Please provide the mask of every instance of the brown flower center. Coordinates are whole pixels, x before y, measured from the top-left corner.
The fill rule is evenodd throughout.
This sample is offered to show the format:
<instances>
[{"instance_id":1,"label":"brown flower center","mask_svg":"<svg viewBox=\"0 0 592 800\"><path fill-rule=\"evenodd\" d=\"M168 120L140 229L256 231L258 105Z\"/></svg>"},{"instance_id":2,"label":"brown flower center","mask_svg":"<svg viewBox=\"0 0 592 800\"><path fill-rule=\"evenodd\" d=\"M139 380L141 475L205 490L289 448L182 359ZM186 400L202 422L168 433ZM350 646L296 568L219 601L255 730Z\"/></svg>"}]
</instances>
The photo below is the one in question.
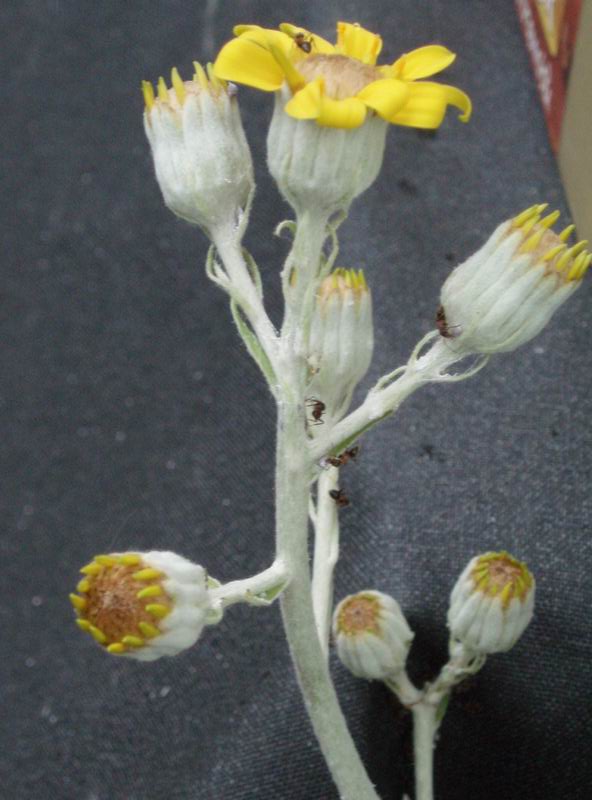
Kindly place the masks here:
<instances>
[{"instance_id":1,"label":"brown flower center","mask_svg":"<svg viewBox=\"0 0 592 800\"><path fill-rule=\"evenodd\" d=\"M334 54L315 54L297 63L297 68L308 83L321 76L324 80L325 92L330 98L340 100L353 97L367 85L383 77L376 67L368 65L344 55Z\"/></svg>"},{"instance_id":2,"label":"brown flower center","mask_svg":"<svg viewBox=\"0 0 592 800\"><path fill-rule=\"evenodd\" d=\"M379 601L375 598L365 595L355 595L348 600L343 604L338 616L338 631L349 636L354 636L363 633L379 633L379 614L380 610Z\"/></svg>"},{"instance_id":3,"label":"brown flower center","mask_svg":"<svg viewBox=\"0 0 592 800\"><path fill-rule=\"evenodd\" d=\"M97 575L89 579L89 588L85 594L86 606L81 617L103 632L107 639L107 643L118 642L126 635L139 635L138 623L143 622L154 625L156 619L144 609L151 599L138 599L137 594L148 585L134 578L133 574L143 567L116 565L104 569ZM159 585L162 592L151 601L170 606L170 600L158 580L151 580L150 586Z\"/></svg>"}]
</instances>

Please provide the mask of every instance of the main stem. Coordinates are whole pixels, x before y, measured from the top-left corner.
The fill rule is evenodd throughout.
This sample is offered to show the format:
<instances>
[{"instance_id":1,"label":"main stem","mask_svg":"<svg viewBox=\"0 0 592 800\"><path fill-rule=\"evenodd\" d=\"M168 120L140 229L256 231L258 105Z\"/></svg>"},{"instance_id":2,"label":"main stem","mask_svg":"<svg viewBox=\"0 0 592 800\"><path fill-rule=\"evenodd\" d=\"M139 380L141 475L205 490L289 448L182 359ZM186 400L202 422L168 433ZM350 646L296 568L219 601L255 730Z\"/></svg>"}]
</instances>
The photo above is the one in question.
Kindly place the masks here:
<instances>
[{"instance_id":1,"label":"main stem","mask_svg":"<svg viewBox=\"0 0 592 800\"><path fill-rule=\"evenodd\" d=\"M415 765L415 781L416 787L415 800L433 800L433 771L434 737L437 729L436 714L436 707L430 703L422 702L412 707L413 719L413 734Z\"/></svg>"},{"instance_id":2,"label":"main stem","mask_svg":"<svg viewBox=\"0 0 592 800\"><path fill-rule=\"evenodd\" d=\"M309 467L305 436L305 415L301 400L291 400L280 403L278 427L276 489L277 539L277 557L282 559L291 576L291 582L282 595L282 615L286 634L303 698L322 752L338 789L341 800L379 800L353 743L337 699L317 632L313 610L308 552L308 533Z\"/></svg>"}]
</instances>

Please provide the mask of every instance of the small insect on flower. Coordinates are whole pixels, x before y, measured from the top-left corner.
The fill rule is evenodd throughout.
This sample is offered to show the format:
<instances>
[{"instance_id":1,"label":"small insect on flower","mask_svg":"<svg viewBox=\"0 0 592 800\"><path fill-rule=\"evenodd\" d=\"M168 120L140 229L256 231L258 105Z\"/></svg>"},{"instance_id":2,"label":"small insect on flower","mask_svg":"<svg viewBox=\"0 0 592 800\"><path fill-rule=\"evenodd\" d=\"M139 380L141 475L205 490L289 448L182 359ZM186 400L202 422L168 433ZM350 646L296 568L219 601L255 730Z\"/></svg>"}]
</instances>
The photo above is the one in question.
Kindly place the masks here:
<instances>
[{"instance_id":1,"label":"small insect on flower","mask_svg":"<svg viewBox=\"0 0 592 800\"><path fill-rule=\"evenodd\" d=\"M309 54L312 49L312 45L313 41L310 35L307 36L304 32L299 32L294 36L294 40L296 44L304 53Z\"/></svg>"},{"instance_id":2,"label":"small insect on flower","mask_svg":"<svg viewBox=\"0 0 592 800\"><path fill-rule=\"evenodd\" d=\"M322 417L323 413L325 412L326 406L322 401L311 397L306 400L306 405L312 409L311 414L314 421L312 424L317 425L324 424Z\"/></svg>"},{"instance_id":3,"label":"small insect on flower","mask_svg":"<svg viewBox=\"0 0 592 800\"><path fill-rule=\"evenodd\" d=\"M335 489L329 491L329 495L335 502L338 508L342 508L346 507L350 505L350 501L343 489Z\"/></svg>"},{"instance_id":4,"label":"small insect on flower","mask_svg":"<svg viewBox=\"0 0 592 800\"><path fill-rule=\"evenodd\" d=\"M326 458L326 462L332 466L338 468L356 459L359 451L359 446L354 446L354 447L347 449L337 456L330 456Z\"/></svg>"},{"instance_id":5,"label":"small insect on flower","mask_svg":"<svg viewBox=\"0 0 592 800\"><path fill-rule=\"evenodd\" d=\"M444 309L441 304L438 308L436 315L436 325L441 336L445 338L455 338L461 335L462 331L462 326L458 325L449 325L448 321L447 321Z\"/></svg>"}]
</instances>

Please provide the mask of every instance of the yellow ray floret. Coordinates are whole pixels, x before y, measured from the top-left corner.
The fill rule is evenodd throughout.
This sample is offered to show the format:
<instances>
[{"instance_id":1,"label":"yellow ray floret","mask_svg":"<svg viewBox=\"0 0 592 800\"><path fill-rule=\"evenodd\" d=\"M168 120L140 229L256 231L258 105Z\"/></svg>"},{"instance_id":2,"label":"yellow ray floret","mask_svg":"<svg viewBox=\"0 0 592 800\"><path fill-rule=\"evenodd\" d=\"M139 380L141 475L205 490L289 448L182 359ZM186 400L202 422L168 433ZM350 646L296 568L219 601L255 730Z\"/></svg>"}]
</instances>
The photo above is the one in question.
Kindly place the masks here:
<instances>
[{"instance_id":1,"label":"yellow ray floret","mask_svg":"<svg viewBox=\"0 0 592 800\"><path fill-rule=\"evenodd\" d=\"M337 44L333 45L315 34L285 22L276 30L250 25L236 26L234 32L236 37L222 48L213 67L217 78L234 81L265 91L277 91L286 83L293 95L284 108L295 119L314 120L323 127L356 128L363 124L368 114L376 114L393 124L432 129L439 127L443 120L448 106L453 105L461 111L460 119L467 122L471 113L471 102L467 95L455 87L419 80L441 71L451 64L456 56L441 45L429 45L405 54L390 65L376 66L376 60L382 49L382 38L355 24L339 22L337 28Z\"/></svg>"}]
</instances>

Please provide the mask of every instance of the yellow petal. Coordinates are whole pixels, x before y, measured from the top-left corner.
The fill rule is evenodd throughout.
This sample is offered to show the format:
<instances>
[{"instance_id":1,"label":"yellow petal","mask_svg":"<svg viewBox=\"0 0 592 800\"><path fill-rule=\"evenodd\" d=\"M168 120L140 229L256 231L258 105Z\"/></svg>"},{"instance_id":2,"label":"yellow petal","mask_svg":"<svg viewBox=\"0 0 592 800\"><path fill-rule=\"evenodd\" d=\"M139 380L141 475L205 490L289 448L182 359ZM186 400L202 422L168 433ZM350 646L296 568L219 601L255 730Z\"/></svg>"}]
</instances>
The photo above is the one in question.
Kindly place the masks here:
<instances>
[{"instance_id":1,"label":"yellow petal","mask_svg":"<svg viewBox=\"0 0 592 800\"><path fill-rule=\"evenodd\" d=\"M292 98L286 105L284 110L291 116L297 119L317 119L321 112L321 101L323 89L323 78L318 78L309 83L302 89L294 94Z\"/></svg>"},{"instance_id":2,"label":"yellow petal","mask_svg":"<svg viewBox=\"0 0 592 800\"><path fill-rule=\"evenodd\" d=\"M357 24L353 24L342 22L338 22L337 27L337 45L336 50L343 54L356 59L366 64L374 65L379 54L382 48L382 40L380 36L368 31Z\"/></svg>"},{"instance_id":3,"label":"yellow petal","mask_svg":"<svg viewBox=\"0 0 592 800\"><path fill-rule=\"evenodd\" d=\"M430 76L441 71L449 66L455 60L456 55L446 48L439 45L429 45L414 50L401 56L392 66L395 76L403 80L411 81Z\"/></svg>"},{"instance_id":4,"label":"yellow petal","mask_svg":"<svg viewBox=\"0 0 592 800\"><path fill-rule=\"evenodd\" d=\"M357 94L357 98L363 101L365 105L375 111L386 120L390 120L392 116L404 106L408 99L410 92L409 85L405 82L394 79L382 79L369 84L365 87Z\"/></svg>"},{"instance_id":5,"label":"yellow petal","mask_svg":"<svg viewBox=\"0 0 592 800\"><path fill-rule=\"evenodd\" d=\"M282 70L289 85L291 90L294 92L301 88L305 85L305 80L299 72L293 62L283 48L283 42L280 46L274 37L269 37L268 42L268 46L270 51Z\"/></svg>"},{"instance_id":6,"label":"yellow petal","mask_svg":"<svg viewBox=\"0 0 592 800\"><path fill-rule=\"evenodd\" d=\"M428 82L413 82L408 84L410 91L409 99L403 108L392 116L389 121L394 124L431 129L438 128L443 121L448 105L454 105L463 112L458 118L465 123L470 117L472 108L470 99L463 91L451 86Z\"/></svg>"},{"instance_id":7,"label":"yellow petal","mask_svg":"<svg viewBox=\"0 0 592 800\"><path fill-rule=\"evenodd\" d=\"M234 33L242 39L247 40L259 45L265 49L269 50L272 43L287 55L291 52L293 45L293 40L286 34L274 29L269 29L254 25L240 25L234 27Z\"/></svg>"},{"instance_id":8,"label":"yellow petal","mask_svg":"<svg viewBox=\"0 0 592 800\"><path fill-rule=\"evenodd\" d=\"M351 129L361 126L365 120L366 116L366 108L364 102L356 98L348 98L341 100L335 100L323 95L321 98L321 110L316 122L320 125L327 127Z\"/></svg>"},{"instance_id":9,"label":"yellow petal","mask_svg":"<svg viewBox=\"0 0 592 800\"><path fill-rule=\"evenodd\" d=\"M219 78L244 84L265 91L276 91L281 87L285 79L284 72L270 51L259 44L244 37L240 37L229 42L223 47L218 56L214 65L214 74Z\"/></svg>"},{"instance_id":10,"label":"yellow petal","mask_svg":"<svg viewBox=\"0 0 592 800\"><path fill-rule=\"evenodd\" d=\"M330 54L335 53L335 47L325 39L304 29L289 23L282 23L279 27L281 31L287 35L293 40L300 34L304 34L306 41L310 41L311 47L311 53Z\"/></svg>"}]
</instances>

